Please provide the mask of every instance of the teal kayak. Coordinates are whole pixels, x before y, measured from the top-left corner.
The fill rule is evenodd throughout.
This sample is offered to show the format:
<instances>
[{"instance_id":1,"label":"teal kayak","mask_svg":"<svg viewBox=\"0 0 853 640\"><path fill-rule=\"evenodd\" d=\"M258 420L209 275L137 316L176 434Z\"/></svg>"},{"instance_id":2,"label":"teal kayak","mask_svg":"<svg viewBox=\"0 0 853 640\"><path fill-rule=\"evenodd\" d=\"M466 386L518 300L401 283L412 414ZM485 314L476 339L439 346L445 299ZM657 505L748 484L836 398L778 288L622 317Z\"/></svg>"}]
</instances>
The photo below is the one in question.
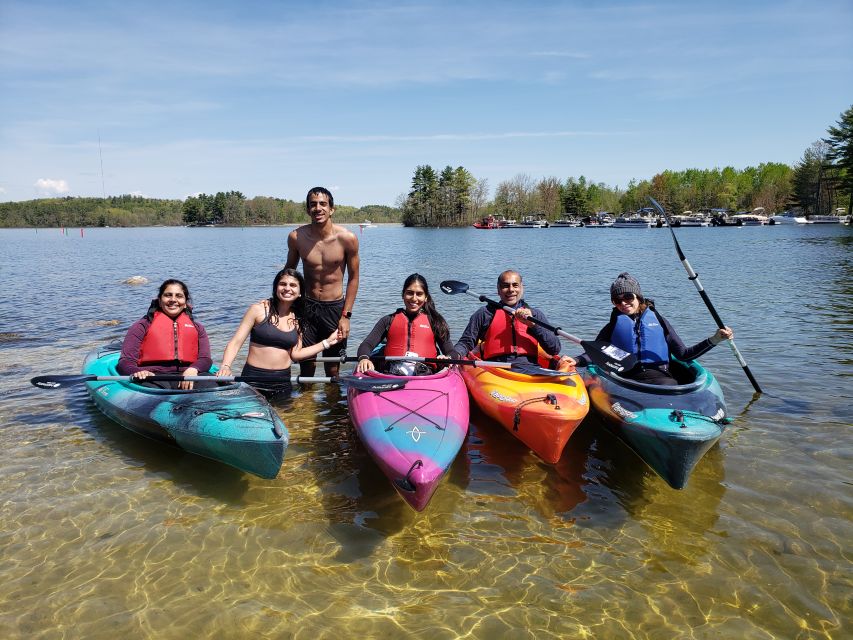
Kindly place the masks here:
<instances>
[{"instance_id":1,"label":"teal kayak","mask_svg":"<svg viewBox=\"0 0 853 640\"><path fill-rule=\"evenodd\" d=\"M652 385L627 379L592 365L581 371L592 405L602 417L606 425L645 462L673 488L680 489L686 485L691 472L700 459L720 438L728 421L722 390L713 375L696 361L685 363L672 359L670 370L678 380L690 380L690 382L675 386Z\"/></svg>"},{"instance_id":2,"label":"teal kayak","mask_svg":"<svg viewBox=\"0 0 853 640\"><path fill-rule=\"evenodd\" d=\"M185 391L149 387L124 381L86 381L86 387L98 409L111 419L128 430L264 478L274 478L278 474L288 442L288 432L284 424L264 398L245 383L229 383L214 388ZM83 374L99 376L115 376L120 352L108 346L90 353L84 362Z\"/></svg>"}]
</instances>

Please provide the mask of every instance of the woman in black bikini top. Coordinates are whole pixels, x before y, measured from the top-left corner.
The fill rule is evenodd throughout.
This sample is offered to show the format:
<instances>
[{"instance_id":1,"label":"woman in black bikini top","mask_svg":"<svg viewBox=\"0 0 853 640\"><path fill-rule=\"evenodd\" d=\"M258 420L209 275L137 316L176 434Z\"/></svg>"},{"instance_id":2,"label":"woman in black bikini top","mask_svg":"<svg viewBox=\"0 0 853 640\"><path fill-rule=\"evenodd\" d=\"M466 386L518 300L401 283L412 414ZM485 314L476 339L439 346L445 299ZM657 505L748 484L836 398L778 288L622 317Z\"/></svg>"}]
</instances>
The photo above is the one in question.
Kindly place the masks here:
<instances>
[{"instance_id":1,"label":"woman in black bikini top","mask_svg":"<svg viewBox=\"0 0 853 640\"><path fill-rule=\"evenodd\" d=\"M301 320L303 316L303 299L304 281L302 275L294 269L286 268L278 272L274 278L272 295L269 299L251 305L245 314L238 328L226 347L217 376L232 375L231 366L246 339L250 339L249 349L242 375L265 376L269 382L251 383L255 388L269 394L289 393L291 389L290 368L293 362L314 357L340 340L336 330L326 339L314 345L302 347Z\"/></svg>"}]
</instances>

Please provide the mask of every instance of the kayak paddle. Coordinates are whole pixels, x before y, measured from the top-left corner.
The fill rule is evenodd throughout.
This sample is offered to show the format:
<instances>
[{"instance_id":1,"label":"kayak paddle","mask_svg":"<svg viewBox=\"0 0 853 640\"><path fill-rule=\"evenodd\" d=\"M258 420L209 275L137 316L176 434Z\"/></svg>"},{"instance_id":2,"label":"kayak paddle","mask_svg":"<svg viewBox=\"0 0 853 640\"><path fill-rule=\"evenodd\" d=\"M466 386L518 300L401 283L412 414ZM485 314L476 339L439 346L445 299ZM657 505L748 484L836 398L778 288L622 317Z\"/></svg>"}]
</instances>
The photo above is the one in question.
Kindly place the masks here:
<instances>
[{"instance_id":1,"label":"kayak paddle","mask_svg":"<svg viewBox=\"0 0 853 640\"><path fill-rule=\"evenodd\" d=\"M712 316L718 327L722 329L725 325L711 302L709 297L703 288L698 278L698 274L695 273L680 247L674 232L671 221L662 205L649 195L651 203L666 220L674 242L677 254L689 277L688 279L692 281ZM762 391L743 357L732 339L727 340L735 356L748 378L757 393L762 393Z\"/></svg>"},{"instance_id":2,"label":"kayak paddle","mask_svg":"<svg viewBox=\"0 0 853 640\"><path fill-rule=\"evenodd\" d=\"M502 368L509 369L515 372L531 375L560 376L564 377L575 375L575 372L564 372L543 368L538 365L526 361L516 362L509 362L467 359L446 359L422 357L392 356L371 356L371 359L391 361L402 361L432 363L450 365ZM317 357L316 362L357 362L359 358L351 357L337 358L333 357Z\"/></svg>"},{"instance_id":3,"label":"kayak paddle","mask_svg":"<svg viewBox=\"0 0 853 640\"><path fill-rule=\"evenodd\" d=\"M336 377L313 377L295 376L290 378L292 383L333 383L342 384L363 391L388 391L403 388L407 382L403 380L380 380L349 375ZM33 377L30 381L36 387L47 389L56 389L87 382L104 381L142 382L129 376L103 376L78 374L76 375L49 375ZM275 378L260 376L184 376L177 374L162 374L148 377L145 381L157 382L162 381L174 381L259 382L274 382Z\"/></svg>"},{"instance_id":4,"label":"kayak paddle","mask_svg":"<svg viewBox=\"0 0 853 640\"><path fill-rule=\"evenodd\" d=\"M466 359L434 358L415 356L393 356L371 355L370 360L400 361L417 362L436 364L482 367L509 368L513 367L512 363L507 362ZM359 362L359 357L319 357L306 361L327 362Z\"/></svg>"},{"instance_id":5,"label":"kayak paddle","mask_svg":"<svg viewBox=\"0 0 853 640\"><path fill-rule=\"evenodd\" d=\"M586 341L531 316L529 320L533 323L538 325L583 347L591 362L607 370L619 373L632 368L636 363L636 356L624 351L609 343L601 341ZM485 296L469 290L468 283L452 280L440 282L440 289L447 294L465 293L477 298L482 302L502 308L508 312L514 313L514 309L499 302L490 299Z\"/></svg>"}]
</instances>

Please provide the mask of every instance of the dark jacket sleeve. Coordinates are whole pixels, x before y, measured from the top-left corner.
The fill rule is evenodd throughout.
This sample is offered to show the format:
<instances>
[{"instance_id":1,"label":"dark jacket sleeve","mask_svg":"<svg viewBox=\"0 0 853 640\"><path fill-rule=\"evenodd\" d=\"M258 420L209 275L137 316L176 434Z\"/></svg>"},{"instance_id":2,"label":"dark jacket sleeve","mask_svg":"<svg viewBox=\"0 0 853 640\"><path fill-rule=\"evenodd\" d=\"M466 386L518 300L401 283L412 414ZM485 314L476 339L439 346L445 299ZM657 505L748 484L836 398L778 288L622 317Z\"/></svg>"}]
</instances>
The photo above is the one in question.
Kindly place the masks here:
<instances>
[{"instance_id":1,"label":"dark jacket sleeve","mask_svg":"<svg viewBox=\"0 0 853 640\"><path fill-rule=\"evenodd\" d=\"M490 311L488 307L480 307L471 317L459 340L453 348L449 355L453 358L465 358L468 354L478 343L485 329L490 323L494 315L494 311Z\"/></svg>"},{"instance_id":2,"label":"dark jacket sleeve","mask_svg":"<svg viewBox=\"0 0 853 640\"><path fill-rule=\"evenodd\" d=\"M562 345L557 334L538 325L528 328L528 333L535 339L546 353L550 356L556 356L561 352ZM535 319L550 325L545 314L537 309L531 308L532 314Z\"/></svg>"},{"instance_id":3,"label":"dark jacket sleeve","mask_svg":"<svg viewBox=\"0 0 853 640\"><path fill-rule=\"evenodd\" d=\"M199 373L204 373L209 371L212 365L212 360L209 339L205 329L199 322L193 321L198 333L198 359L189 366L196 368Z\"/></svg>"},{"instance_id":4,"label":"dark jacket sleeve","mask_svg":"<svg viewBox=\"0 0 853 640\"><path fill-rule=\"evenodd\" d=\"M436 346L440 354L450 356L454 349L454 345L449 336L443 341L436 340Z\"/></svg>"},{"instance_id":5,"label":"dark jacket sleeve","mask_svg":"<svg viewBox=\"0 0 853 640\"><path fill-rule=\"evenodd\" d=\"M144 369L138 366L138 363L141 350L141 345L150 325L150 321L145 317L135 322L129 329L123 341L120 358L117 365L117 370L120 375L130 375Z\"/></svg>"},{"instance_id":6,"label":"dark jacket sleeve","mask_svg":"<svg viewBox=\"0 0 853 640\"><path fill-rule=\"evenodd\" d=\"M710 339L705 339L694 345L688 348L680 338L670 323L662 316L659 313L655 312L665 332L666 340L671 356L683 361L688 361L696 359L709 351L714 346Z\"/></svg>"},{"instance_id":7,"label":"dark jacket sleeve","mask_svg":"<svg viewBox=\"0 0 853 640\"><path fill-rule=\"evenodd\" d=\"M394 314L390 314L383 317L376 323L371 331L358 347L357 354L358 357L365 356L369 356L377 346L385 340Z\"/></svg>"}]
</instances>

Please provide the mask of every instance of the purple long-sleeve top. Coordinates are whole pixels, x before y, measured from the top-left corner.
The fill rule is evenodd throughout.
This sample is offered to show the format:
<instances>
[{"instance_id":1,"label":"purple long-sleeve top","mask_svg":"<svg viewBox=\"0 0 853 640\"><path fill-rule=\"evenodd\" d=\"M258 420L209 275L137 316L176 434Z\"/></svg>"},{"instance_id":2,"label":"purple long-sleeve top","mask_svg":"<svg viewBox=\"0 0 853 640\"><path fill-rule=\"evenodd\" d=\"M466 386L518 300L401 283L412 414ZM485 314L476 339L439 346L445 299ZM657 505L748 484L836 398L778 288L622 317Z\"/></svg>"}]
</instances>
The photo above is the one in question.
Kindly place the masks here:
<instances>
[{"instance_id":1,"label":"purple long-sleeve top","mask_svg":"<svg viewBox=\"0 0 853 640\"><path fill-rule=\"evenodd\" d=\"M198 332L198 357L196 361L186 367L175 365L147 365L143 367L138 364L143 340L152 322L147 317L143 317L129 328L122 345L121 355L117 365L117 371L122 375L131 375L139 371L146 370L158 374L182 373L186 368L193 367L201 373L208 372L212 364L209 340L204 328L199 322L192 320Z\"/></svg>"}]
</instances>

